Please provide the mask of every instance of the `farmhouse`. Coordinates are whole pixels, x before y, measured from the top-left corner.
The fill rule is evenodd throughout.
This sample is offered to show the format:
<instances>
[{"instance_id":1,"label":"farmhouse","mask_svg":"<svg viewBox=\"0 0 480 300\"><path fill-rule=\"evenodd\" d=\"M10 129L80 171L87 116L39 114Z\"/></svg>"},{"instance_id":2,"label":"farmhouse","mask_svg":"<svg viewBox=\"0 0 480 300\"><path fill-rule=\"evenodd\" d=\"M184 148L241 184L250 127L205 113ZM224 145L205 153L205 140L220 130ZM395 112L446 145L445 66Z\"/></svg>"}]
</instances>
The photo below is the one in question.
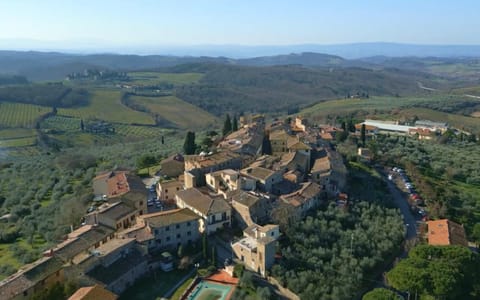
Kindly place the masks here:
<instances>
[{"instance_id":1,"label":"farmhouse","mask_svg":"<svg viewBox=\"0 0 480 300\"><path fill-rule=\"evenodd\" d=\"M463 226L452 221L447 219L440 219L442 220L428 221L427 224L428 230L427 237L429 245L455 245L468 246L468 244Z\"/></svg>"}]
</instances>

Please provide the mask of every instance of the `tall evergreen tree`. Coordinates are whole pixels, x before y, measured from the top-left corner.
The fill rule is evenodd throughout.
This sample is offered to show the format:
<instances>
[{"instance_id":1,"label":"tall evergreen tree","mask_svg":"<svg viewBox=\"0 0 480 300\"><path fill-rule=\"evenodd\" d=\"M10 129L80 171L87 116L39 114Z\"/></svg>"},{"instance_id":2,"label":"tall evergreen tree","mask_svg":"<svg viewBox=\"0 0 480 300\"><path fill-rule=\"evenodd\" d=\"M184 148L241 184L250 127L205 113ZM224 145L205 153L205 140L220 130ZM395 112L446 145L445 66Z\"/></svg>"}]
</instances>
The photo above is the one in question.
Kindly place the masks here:
<instances>
[{"instance_id":1,"label":"tall evergreen tree","mask_svg":"<svg viewBox=\"0 0 480 300\"><path fill-rule=\"evenodd\" d=\"M232 131L232 125L231 120L229 114L227 114L226 117L224 124L223 130L222 132L224 136L225 136Z\"/></svg>"},{"instance_id":2,"label":"tall evergreen tree","mask_svg":"<svg viewBox=\"0 0 480 300\"><path fill-rule=\"evenodd\" d=\"M362 146L365 147L366 133L366 128L365 124L362 124L361 129L361 136Z\"/></svg>"},{"instance_id":3,"label":"tall evergreen tree","mask_svg":"<svg viewBox=\"0 0 480 300\"><path fill-rule=\"evenodd\" d=\"M80 124L81 131L84 131L84 123L82 118Z\"/></svg>"},{"instance_id":4,"label":"tall evergreen tree","mask_svg":"<svg viewBox=\"0 0 480 300\"><path fill-rule=\"evenodd\" d=\"M237 131L238 129L238 123L236 115L233 116L232 125L232 131Z\"/></svg>"},{"instance_id":5,"label":"tall evergreen tree","mask_svg":"<svg viewBox=\"0 0 480 300\"><path fill-rule=\"evenodd\" d=\"M185 139L184 146L184 151L186 155L190 155L195 153L195 147L196 149L195 140L195 132L188 131Z\"/></svg>"}]
</instances>

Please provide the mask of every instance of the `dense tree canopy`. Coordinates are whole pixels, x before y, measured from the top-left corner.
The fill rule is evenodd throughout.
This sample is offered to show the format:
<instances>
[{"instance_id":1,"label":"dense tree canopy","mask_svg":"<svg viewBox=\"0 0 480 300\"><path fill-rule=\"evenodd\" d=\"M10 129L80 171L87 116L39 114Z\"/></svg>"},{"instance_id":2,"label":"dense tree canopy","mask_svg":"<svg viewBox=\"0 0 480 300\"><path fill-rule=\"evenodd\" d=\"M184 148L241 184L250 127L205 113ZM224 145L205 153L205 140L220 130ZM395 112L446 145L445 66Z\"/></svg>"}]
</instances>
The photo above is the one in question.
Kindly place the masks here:
<instances>
[{"instance_id":1,"label":"dense tree canopy","mask_svg":"<svg viewBox=\"0 0 480 300\"><path fill-rule=\"evenodd\" d=\"M355 203L348 211L336 207L333 203L325 210L320 210L313 216L309 216L303 221L288 227L282 249L283 260L280 265L275 265L272 269L272 273L303 299L353 299L358 296L361 288L371 283L375 269L383 262L397 251L404 235L404 227L400 216L397 210L385 208L377 204L365 202Z\"/></svg>"},{"instance_id":2,"label":"dense tree canopy","mask_svg":"<svg viewBox=\"0 0 480 300\"><path fill-rule=\"evenodd\" d=\"M362 298L362 300L400 300L402 299L398 294L393 291L383 288L376 288L371 291L365 294Z\"/></svg>"},{"instance_id":3,"label":"dense tree canopy","mask_svg":"<svg viewBox=\"0 0 480 300\"><path fill-rule=\"evenodd\" d=\"M480 296L480 283L478 279L480 275L480 259L478 254L474 253L465 247L457 246L438 246L420 245L411 250L408 258L403 260L395 266L396 267L387 273L388 282L395 288L399 290L449 299L478 299Z\"/></svg>"}]
</instances>

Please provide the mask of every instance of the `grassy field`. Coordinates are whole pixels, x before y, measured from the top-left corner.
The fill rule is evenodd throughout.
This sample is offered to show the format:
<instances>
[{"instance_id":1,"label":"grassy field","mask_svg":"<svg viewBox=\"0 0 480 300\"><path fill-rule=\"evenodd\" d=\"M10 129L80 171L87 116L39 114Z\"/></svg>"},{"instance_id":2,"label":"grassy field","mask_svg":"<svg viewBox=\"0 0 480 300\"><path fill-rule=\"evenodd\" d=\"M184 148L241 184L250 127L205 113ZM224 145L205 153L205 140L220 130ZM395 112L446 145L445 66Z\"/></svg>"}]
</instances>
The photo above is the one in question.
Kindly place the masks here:
<instances>
[{"instance_id":1,"label":"grassy field","mask_svg":"<svg viewBox=\"0 0 480 300\"><path fill-rule=\"evenodd\" d=\"M154 85L160 83L167 83L171 84L176 85L190 84L198 82L204 75L200 73L170 73L148 72L132 72L127 75L133 80L129 83L141 85Z\"/></svg>"},{"instance_id":2,"label":"grassy field","mask_svg":"<svg viewBox=\"0 0 480 300\"><path fill-rule=\"evenodd\" d=\"M0 104L0 128L33 128L35 124L36 119L45 114L51 111L51 108L34 105L18 103L2 102Z\"/></svg>"},{"instance_id":3,"label":"grassy field","mask_svg":"<svg viewBox=\"0 0 480 300\"><path fill-rule=\"evenodd\" d=\"M150 97L132 96L133 101L149 109L152 114L158 114L160 117L168 122L173 124L180 128L188 128L195 129L204 127L216 122L218 120L213 115L197 107L174 96L156 97Z\"/></svg>"},{"instance_id":4,"label":"grassy field","mask_svg":"<svg viewBox=\"0 0 480 300\"><path fill-rule=\"evenodd\" d=\"M58 115L73 117L86 120L93 119L103 120L108 122L117 123L131 124L154 125L155 123L151 116L146 113L133 110L125 106L121 102L121 91L102 89L92 90L91 103L86 107L62 109L58 109Z\"/></svg>"}]
</instances>

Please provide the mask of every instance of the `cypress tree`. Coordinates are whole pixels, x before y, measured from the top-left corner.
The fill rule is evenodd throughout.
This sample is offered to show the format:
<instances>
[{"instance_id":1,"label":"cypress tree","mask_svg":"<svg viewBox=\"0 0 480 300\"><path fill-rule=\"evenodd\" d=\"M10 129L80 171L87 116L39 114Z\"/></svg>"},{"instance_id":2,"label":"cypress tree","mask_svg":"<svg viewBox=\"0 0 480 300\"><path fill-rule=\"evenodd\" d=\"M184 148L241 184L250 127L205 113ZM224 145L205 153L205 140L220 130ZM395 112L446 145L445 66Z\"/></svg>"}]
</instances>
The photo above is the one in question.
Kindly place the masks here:
<instances>
[{"instance_id":1,"label":"cypress tree","mask_svg":"<svg viewBox=\"0 0 480 300\"><path fill-rule=\"evenodd\" d=\"M238 129L238 125L237 118L234 114L232 124L232 131L237 131Z\"/></svg>"},{"instance_id":2,"label":"cypress tree","mask_svg":"<svg viewBox=\"0 0 480 300\"><path fill-rule=\"evenodd\" d=\"M195 153L195 147L196 149L195 140L195 133L190 131L188 131L185 139L184 146L184 151L186 155L190 155Z\"/></svg>"},{"instance_id":3,"label":"cypress tree","mask_svg":"<svg viewBox=\"0 0 480 300\"><path fill-rule=\"evenodd\" d=\"M224 136L231 132L232 130L232 125L231 120L229 114L227 114L226 117L222 133L223 133Z\"/></svg>"}]
</instances>

